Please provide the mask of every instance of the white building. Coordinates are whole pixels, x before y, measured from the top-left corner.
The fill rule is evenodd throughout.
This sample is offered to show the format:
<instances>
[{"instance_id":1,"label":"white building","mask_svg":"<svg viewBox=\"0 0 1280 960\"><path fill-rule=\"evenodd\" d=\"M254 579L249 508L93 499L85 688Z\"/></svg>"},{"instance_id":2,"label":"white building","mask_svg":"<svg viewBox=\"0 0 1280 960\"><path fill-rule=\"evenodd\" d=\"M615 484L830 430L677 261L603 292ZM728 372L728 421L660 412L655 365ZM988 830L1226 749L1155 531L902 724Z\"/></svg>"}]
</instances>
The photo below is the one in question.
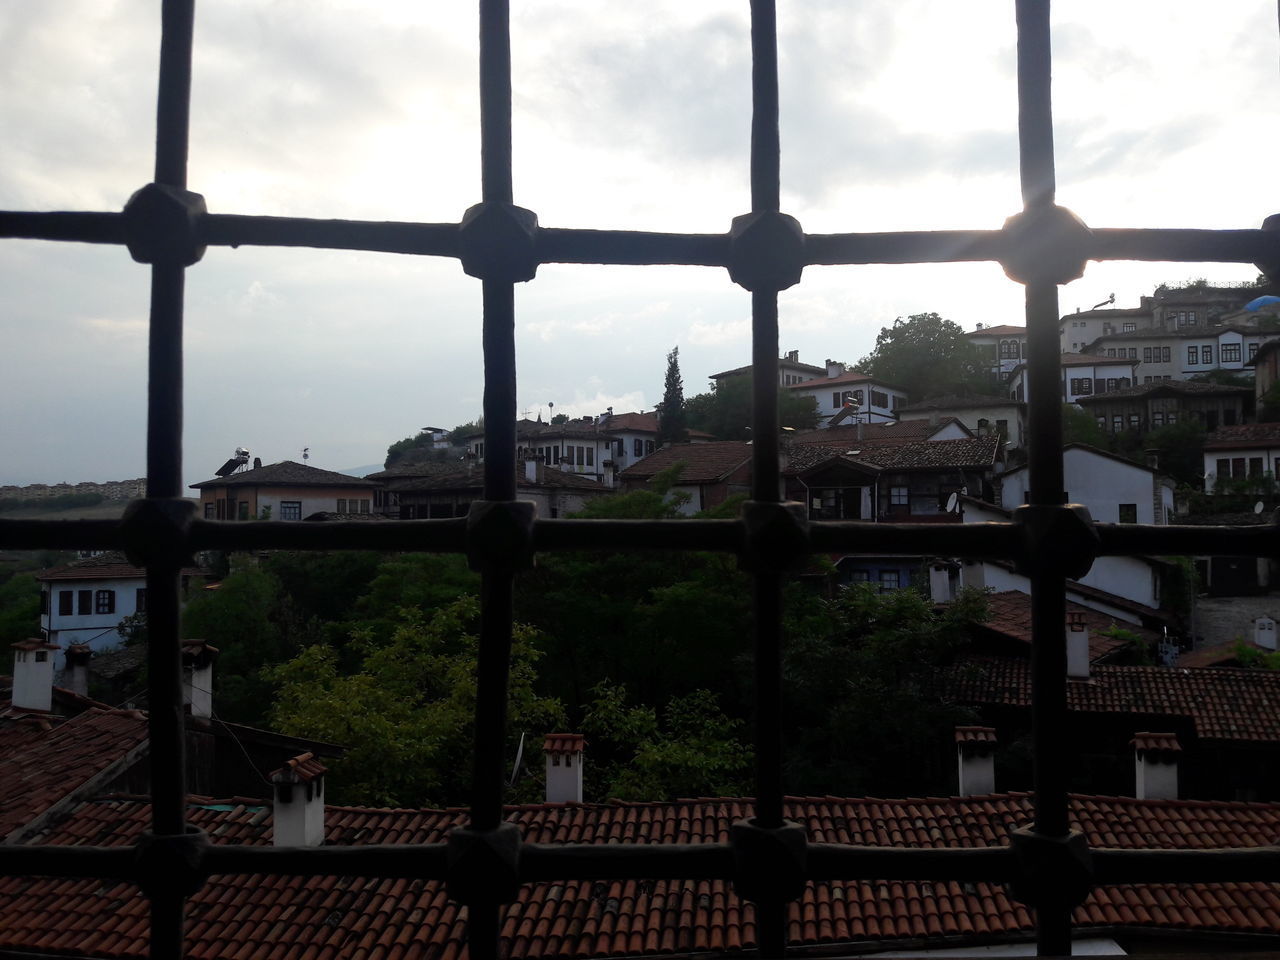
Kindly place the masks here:
<instances>
[{"instance_id":1,"label":"white building","mask_svg":"<svg viewBox=\"0 0 1280 960\"><path fill-rule=\"evenodd\" d=\"M908 403L908 393L903 389L867 374L846 370L843 364L828 360L826 376L787 385L782 388L797 394L814 398L823 425L834 425L854 417L866 423L892 422L897 419L897 410Z\"/></svg>"},{"instance_id":2,"label":"white building","mask_svg":"<svg viewBox=\"0 0 1280 960\"><path fill-rule=\"evenodd\" d=\"M989 362L993 378L999 383L1005 383L1016 366L1026 358L1026 330L1025 326L1001 325L985 326L979 323L976 329L965 334L966 338L981 350Z\"/></svg>"},{"instance_id":3,"label":"white building","mask_svg":"<svg viewBox=\"0 0 1280 960\"><path fill-rule=\"evenodd\" d=\"M1182 380L1219 370L1252 378L1254 368L1249 364L1263 343L1280 338L1280 334L1242 326L1191 327L1178 330L1152 329L1102 336L1084 348L1089 355L1139 361L1135 373L1135 384L1171 379Z\"/></svg>"},{"instance_id":4,"label":"white building","mask_svg":"<svg viewBox=\"0 0 1280 960\"><path fill-rule=\"evenodd\" d=\"M1064 402L1073 403L1080 397L1126 388L1133 385L1134 369L1138 361L1128 358L1110 358L1084 354L1064 353L1061 357L1061 395ZM1008 385L1008 395L1011 400L1025 401L1027 397L1029 368L1023 362L1014 369Z\"/></svg>"},{"instance_id":5,"label":"white building","mask_svg":"<svg viewBox=\"0 0 1280 960\"><path fill-rule=\"evenodd\" d=\"M955 418L976 436L998 435L1006 439L1008 448L1021 448L1024 444L1025 422L1025 403L1001 397L975 396L942 396L898 408L898 415L901 421L926 419L938 424L947 418Z\"/></svg>"},{"instance_id":6,"label":"white building","mask_svg":"<svg viewBox=\"0 0 1280 960\"><path fill-rule=\"evenodd\" d=\"M36 578L41 584L41 614L40 629L42 638L64 649L71 644L85 644L97 652L117 646L123 641L117 629L124 618L146 611L146 570L130 565L121 553L108 552L67 565L43 571ZM182 572L184 590L191 576L201 574L197 569L187 569Z\"/></svg>"},{"instance_id":7,"label":"white building","mask_svg":"<svg viewBox=\"0 0 1280 960\"><path fill-rule=\"evenodd\" d=\"M1204 446L1204 488L1206 493L1213 493L1218 480L1250 480L1265 481L1269 475L1273 479L1280 468L1280 423L1256 423L1221 427L1207 435Z\"/></svg>"}]
</instances>

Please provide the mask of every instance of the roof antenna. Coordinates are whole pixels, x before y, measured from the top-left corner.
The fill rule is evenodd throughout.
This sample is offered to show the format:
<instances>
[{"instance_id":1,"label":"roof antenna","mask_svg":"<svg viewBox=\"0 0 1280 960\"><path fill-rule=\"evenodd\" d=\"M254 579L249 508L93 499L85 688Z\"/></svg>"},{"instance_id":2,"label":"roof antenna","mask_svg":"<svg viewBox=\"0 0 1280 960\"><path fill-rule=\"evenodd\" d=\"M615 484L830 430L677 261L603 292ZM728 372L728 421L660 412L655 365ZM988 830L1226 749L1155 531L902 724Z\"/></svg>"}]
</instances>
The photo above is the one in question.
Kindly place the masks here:
<instances>
[{"instance_id":1,"label":"roof antenna","mask_svg":"<svg viewBox=\"0 0 1280 960\"><path fill-rule=\"evenodd\" d=\"M302 457L304 461L309 460L309 447L304 447L302 450Z\"/></svg>"},{"instance_id":2,"label":"roof antenna","mask_svg":"<svg viewBox=\"0 0 1280 960\"><path fill-rule=\"evenodd\" d=\"M1090 308L1092 311L1108 305L1113 305L1115 301L1115 295L1114 292L1109 295L1109 298L1097 304Z\"/></svg>"}]
</instances>

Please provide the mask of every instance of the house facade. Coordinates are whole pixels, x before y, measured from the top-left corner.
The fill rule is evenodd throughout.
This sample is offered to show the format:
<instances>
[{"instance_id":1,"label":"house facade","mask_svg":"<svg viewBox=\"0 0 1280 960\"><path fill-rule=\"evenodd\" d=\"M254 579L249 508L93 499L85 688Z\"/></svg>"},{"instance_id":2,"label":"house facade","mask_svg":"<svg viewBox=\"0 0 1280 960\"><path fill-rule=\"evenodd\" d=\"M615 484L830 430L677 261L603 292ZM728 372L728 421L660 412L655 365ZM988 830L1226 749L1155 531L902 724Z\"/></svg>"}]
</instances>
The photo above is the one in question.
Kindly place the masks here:
<instances>
[{"instance_id":1,"label":"house facade","mask_svg":"<svg viewBox=\"0 0 1280 960\"><path fill-rule=\"evenodd\" d=\"M979 323L976 329L965 334L966 339L979 348L988 361L993 381L997 383L1005 383L1016 366L1026 359L1026 330L1025 326L1001 325L985 326Z\"/></svg>"},{"instance_id":2,"label":"house facade","mask_svg":"<svg viewBox=\"0 0 1280 960\"><path fill-rule=\"evenodd\" d=\"M1253 367L1249 364L1264 343L1276 339L1280 334L1242 326L1216 326L1176 329L1152 329L1103 336L1086 346L1083 351L1091 355L1138 360L1134 382L1147 383L1162 380L1182 380L1216 371L1223 371L1248 377L1252 376Z\"/></svg>"},{"instance_id":3,"label":"house facade","mask_svg":"<svg viewBox=\"0 0 1280 960\"><path fill-rule=\"evenodd\" d=\"M276 520L302 520L313 513L366 514L373 512L373 494L377 484L371 481L290 461L277 463L233 473L191 485L200 492L200 515L206 519L239 521L263 519Z\"/></svg>"},{"instance_id":4,"label":"house facade","mask_svg":"<svg viewBox=\"0 0 1280 960\"><path fill-rule=\"evenodd\" d=\"M812 397L825 426L855 418L867 423L886 423L897 419L897 410L908 403L906 390L864 373L845 370L843 364L829 361L826 376L788 385L783 388L799 395Z\"/></svg>"},{"instance_id":5,"label":"house facade","mask_svg":"<svg viewBox=\"0 0 1280 960\"><path fill-rule=\"evenodd\" d=\"M791 350L778 360L778 382L780 386L786 386L823 376L827 373L827 367L804 363L799 360L799 350ZM710 375L713 386L723 379L740 376L750 376L753 368L751 364ZM828 360L825 364L830 365L832 361Z\"/></svg>"},{"instance_id":6,"label":"house facade","mask_svg":"<svg viewBox=\"0 0 1280 960\"><path fill-rule=\"evenodd\" d=\"M122 620L146 611L146 571L129 563L120 552L108 552L40 572L35 576L41 587L40 608L40 632L42 639L63 649L72 644L83 644L95 651L110 649L124 642L117 629ZM182 584L184 593L192 577L201 575L201 570L189 568L182 571Z\"/></svg>"},{"instance_id":7,"label":"house facade","mask_svg":"<svg viewBox=\"0 0 1280 960\"><path fill-rule=\"evenodd\" d=\"M1111 392L1078 397L1077 404L1093 416L1101 429L1109 433L1132 431L1145 432L1173 424L1195 420L1211 431L1219 427L1240 424L1253 417L1254 397L1252 388L1228 386L1211 383L1170 380L1161 380L1138 385Z\"/></svg>"},{"instance_id":8,"label":"house facade","mask_svg":"<svg viewBox=\"0 0 1280 960\"><path fill-rule=\"evenodd\" d=\"M1084 504L1094 521L1105 523L1167 524L1171 522L1173 511L1173 483L1149 467L1131 462L1113 454L1082 443L1065 446L1063 456L1064 481L1068 502ZM1000 495L998 503L1008 510L1028 502L1030 480L1028 466L1019 466L998 476Z\"/></svg>"},{"instance_id":9,"label":"house facade","mask_svg":"<svg viewBox=\"0 0 1280 960\"><path fill-rule=\"evenodd\" d=\"M388 482L389 491L395 493L400 519L442 519L467 516L472 502L483 499L483 468L469 461L429 476L403 478ZM534 504L541 518L557 518L579 511L590 499L610 493L611 489L592 477L548 466L536 456L526 458L518 467L516 498Z\"/></svg>"},{"instance_id":10,"label":"house facade","mask_svg":"<svg viewBox=\"0 0 1280 960\"><path fill-rule=\"evenodd\" d=\"M1075 403L1081 397L1126 388L1133 385L1137 361L1129 358L1110 358L1074 353L1063 353L1061 357L1061 394L1064 402ZM1026 401L1029 367L1023 362L1015 368L1008 383L1008 398L1020 402Z\"/></svg>"},{"instance_id":11,"label":"house facade","mask_svg":"<svg viewBox=\"0 0 1280 960\"><path fill-rule=\"evenodd\" d=\"M738 441L716 441L705 443L688 443L667 445L642 461L619 473L618 481L624 491L644 489L654 476L679 464L684 464L671 492L687 495L679 510L683 515L691 515L720 505L731 497L750 493L752 444Z\"/></svg>"},{"instance_id":12,"label":"house facade","mask_svg":"<svg viewBox=\"0 0 1280 960\"><path fill-rule=\"evenodd\" d=\"M1263 485L1269 489L1280 468L1280 423L1255 423L1220 427L1206 436L1204 447L1204 491L1211 494L1221 487L1220 481L1255 481L1260 484L1258 492L1262 492Z\"/></svg>"},{"instance_id":13,"label":"house facade","mask_svg":"<svg viewBox=\"0 0 1280 960\"><path fill-rule=\"evenodd\" d=\"M1025 403L1001 397L975 395L966 397L958 396L938 397L899 408L898 415L901 421L926 420L939 423L943 417L954 417L976 436L997 435L1006 441L1009 449L1024 447L1026 408Z\"/></svg>"}]
</instances>

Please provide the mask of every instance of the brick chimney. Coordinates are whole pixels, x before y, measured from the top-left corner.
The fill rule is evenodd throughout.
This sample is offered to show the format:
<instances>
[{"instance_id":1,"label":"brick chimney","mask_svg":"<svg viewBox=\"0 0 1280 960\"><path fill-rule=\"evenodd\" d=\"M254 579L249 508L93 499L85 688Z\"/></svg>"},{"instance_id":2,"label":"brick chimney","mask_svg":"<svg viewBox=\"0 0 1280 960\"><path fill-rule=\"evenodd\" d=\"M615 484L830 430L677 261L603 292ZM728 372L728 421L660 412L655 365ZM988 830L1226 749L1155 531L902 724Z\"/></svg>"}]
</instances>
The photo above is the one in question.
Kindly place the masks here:
<instances>
[{"instance_id":1,"label":"brick chimney","mask_svg":"<svg viewBox=\"0 0 1280 960\"><path fill-rule=\"evenodd\" d=\"M1088 679L1090 675L1089 633L1083 611L1067 609L1065 634L1067 659L1067 675L1069 679Z\"/></svg>"},{"instance_id":2,"label":"brick chimney","mask_svg":"<svg viewBox=\"0 0 1280 960\"><path fill-rule=\"evenodd\" d=\"M1135 796L1139 799L1178 799L1178 755L1182 750L1174 733L1137 732L1131 742L1135 750Z\"/></svg>"},{"instance_id":3,"label":"brick chimney","mask_svg":"<svg viewBox=\"0 0 1280 960\"><path fill-rule=\"evenodd\" d=\"M63 678L63 685L73 692L82 696L88 696L88 681L89 663L92 655L92 651L89 645L76 643L68 646L65 655L66 666Z\"/></svg>"},{"instance_id":4,"label":"brick chimney","mask_svg":"<svg viewBox=\"0 0 1280 960\"><path fill-rule=\"evenodd\" d=\"M551 803L583 803L583 770L585 739L581 734L554 733L546 736L543 749L546 756L546 802Z\"/></svg>"},{"instance_id":5,"label":"brick chimney","mask_svg":"<svg viewBox=\"0 0 1280 960\"><path fill-rule=\"evenodd\" d=\"M995 728L980 726L956 726L955 731L959 774L958 781L960 796L985 795L995 793L994 768L994 754L997 741Z\"/></svg>"},{"instance_id":6,"label":"brick chimney","mask_svg":"<svg viewBox=\"0 0 1280 960\"><path fill-rule=\"evenodd\" d=\"M218 655L219 650L202 639L183 640L182 649L184 688L184 704L190 707L191 716L196 717L211 718L213 710L213 664Z\"/></svg>"},{"instance_id":7,"label":"brick chimney","mask_svg":"<svg viewBox=\"0 0 1280 960\"><path fill-rule=\"evenodd\" d=\"M1254 643L1259 647L1272 651L1277 651L1276 621L1268 616L1263 616L1255 619L1255 626Z\"/></svg>"},{"instance_id":8,"label":"brick chimney","mask_svg":"<svg viewBox=\"0 0 1280 960\"><path fill-rule=\"evenodd\" d=\"M60 647L41 639L29 638L12 644L14 652L13 681L11 701L15 709L49 712L52 707L52 696L54 661L53 654Z\"/></svg>"},{"instance_id":9,"label":"brick chimney","mask_svg":"<svg viewBox=\"0 0 1280 960\"><path fill-rule=\"evenodd\" d=\"M291 759L283 767L271 773L274 794L273 813L273 843L277 846L319 846L323 844L325 827L324 778L327 769L309 752Z\"/></svg>"}]
</instances>

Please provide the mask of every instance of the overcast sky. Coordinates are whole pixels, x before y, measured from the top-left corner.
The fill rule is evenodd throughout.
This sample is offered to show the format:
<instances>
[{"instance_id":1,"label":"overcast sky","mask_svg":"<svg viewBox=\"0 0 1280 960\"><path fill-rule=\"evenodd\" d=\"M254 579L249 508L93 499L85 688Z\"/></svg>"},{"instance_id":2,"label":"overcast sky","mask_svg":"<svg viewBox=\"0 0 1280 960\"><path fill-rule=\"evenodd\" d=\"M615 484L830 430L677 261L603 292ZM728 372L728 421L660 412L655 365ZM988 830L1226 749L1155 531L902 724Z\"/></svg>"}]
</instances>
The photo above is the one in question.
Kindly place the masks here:
<instances>
[{"instance_id":1,"label":"overcast sky","mask_svg":"<svg viewBox=\"0 0 1280 960\"><path fill-rule=\"evenodd\" d=\"M197 6L190 183L214 212L452 222L479 197L476 12L462 0L204 0ZM268 463L312 453L311 464L334 470L382 462L387 445L428 425L449 428L481 412L480 286L453 261L360 253L214 248L187 274L186 480L205 480L241 444ZM926 0L782 0L779 10L784 208L812 232L995 227L1018 209L1013 2ZM719 232L748 207L749 31L746 1L513 0L515 198L546 226ZM1059 199L1092 226L1253 227L1279 209L1280 99L1276 7L1268 0L1069 1L1054 5L1055 106ZM121 479L144 475L147 273L122 248L0 240L0 484ZM151 175L160 0L0 0L0 210L117 210ZM686 396L706 389L708 374L749 362L749 295L716 269L548 266L516 293L521 413L650 410L661 397L666 352L679 345ZM962 325L1022 323L1022 293L993 263L961 266L812 268L781 300L781 351L799 349L802 361L859 360L893 317L934 310ZM1186 264L1092 264L1084 278L1060 291L1064 313L1115 295L1124 307L1162 281L1253 279L1253 268Z\"/></svg>"}]
</instances>

